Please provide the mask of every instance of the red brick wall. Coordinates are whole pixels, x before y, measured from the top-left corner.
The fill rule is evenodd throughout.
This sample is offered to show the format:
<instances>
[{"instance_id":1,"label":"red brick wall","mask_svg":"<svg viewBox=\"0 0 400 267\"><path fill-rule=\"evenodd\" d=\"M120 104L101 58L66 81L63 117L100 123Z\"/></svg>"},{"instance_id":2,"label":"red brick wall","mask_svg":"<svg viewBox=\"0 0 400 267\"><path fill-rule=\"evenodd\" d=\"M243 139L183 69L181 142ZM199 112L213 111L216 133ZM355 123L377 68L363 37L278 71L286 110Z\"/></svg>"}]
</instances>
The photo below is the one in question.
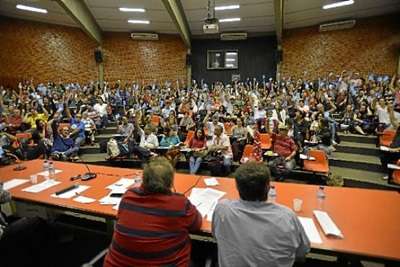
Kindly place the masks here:
<instances>
[{"instance_id":1,"label":"red brick wall","mask_svg":"<svg viewBox=\"0 0 400 267\"><path fill-rule=\"evenodd\" d=\"M357 71L363 73L373 72L384 74L393 74L396 70L398 57L400 53L400 25L398 17L391 15L392 16L379 17L357 20L356 26L352 29L322 33L318 33L318 26L304 28L285 31L283 37L283 61L281 72L283 76L294 75L302 75L304 71L308 71L311 77L316 77L320 74L330 71L336 72L340 72L344 69Z\"/></svg>"},{"instance_id":2,"label":"red brick wall","mask_svg":"<svg viewBox=\"0 0 400 267\"><path fill-rule=\"evenodd\" d=\"M59 81L57 80L85 82L98 79L98 71L94 57L94 51L97 46L95 42L91 39L81 30L77 28L0 17L0 84L16 85L17 80L33 78L35 82ZM129 38L129 33L105 33L103 46L105 79L112 82L117 80L126 81L148 79L168 80L185 79L186 71L185 63L186 51L185 47L179 36L171 35L160 35L160 41L135 41Z\"/></svg>"},{"instance_id":3,"label":"red brick wall","mask_svg":"<svg viewBox=\"0 0 400 267\"><path fill-rule=\"evenodd\" d=\"M60 79L64 81L86 81L97 78L96 66L93 53L96 43L89 38L85 33L78 28L69 27L5 18L0 18L0 81L12 82L14 84L15 80L33 78L35 82L56 81Z\"/></svg>"},{"instance_id":4,"label":"red brick wall","mask_svg":"<svg viewBox=\"0 0 400 267\"><path fill-rule=\"evenodd\" d=\"M104 58L104 62L105 80L110 81L114 81L119 80L123 81L142 80L151 80L155 79L160 80L167 80L185 79L186 75L186 49L184 44L178 35L160 35L160 40L156 41L135 41L130 38L129 33L105 33L103 46Z\"/></svg>"}]
</instances>

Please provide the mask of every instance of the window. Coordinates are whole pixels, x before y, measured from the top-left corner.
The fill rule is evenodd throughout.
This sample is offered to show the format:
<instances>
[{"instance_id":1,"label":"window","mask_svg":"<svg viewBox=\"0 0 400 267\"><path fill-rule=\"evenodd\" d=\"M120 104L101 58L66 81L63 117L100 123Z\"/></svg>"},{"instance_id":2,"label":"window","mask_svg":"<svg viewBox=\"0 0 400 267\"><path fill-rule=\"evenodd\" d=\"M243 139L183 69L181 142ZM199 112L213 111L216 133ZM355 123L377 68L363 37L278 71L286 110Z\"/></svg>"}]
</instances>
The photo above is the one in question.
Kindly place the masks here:
<instances>
[{"instance_id":1,"label":"window","mask_svg":"<svg viewBox=\"0 0 400 267\"><path fill-rule=\"evenodd\" d=\"M238 67L238 51L236 50L208 50L207 53L207 69L213 70L224 69L237 69Z\"/></svg>"}]
</instances>

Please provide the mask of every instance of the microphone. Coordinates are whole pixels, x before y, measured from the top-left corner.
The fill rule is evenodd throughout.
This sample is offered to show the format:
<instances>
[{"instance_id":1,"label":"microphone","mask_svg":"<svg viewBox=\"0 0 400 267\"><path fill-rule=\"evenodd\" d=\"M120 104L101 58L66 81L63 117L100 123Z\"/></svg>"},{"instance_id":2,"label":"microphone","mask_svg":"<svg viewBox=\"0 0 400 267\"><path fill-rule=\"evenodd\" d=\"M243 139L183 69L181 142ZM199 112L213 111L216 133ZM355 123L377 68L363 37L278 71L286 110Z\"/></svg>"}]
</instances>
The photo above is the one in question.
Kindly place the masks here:
<instances>
[{"instance_id":1,"label":"microphone","mask_svg":"<svg viewBox=\"0 0 400 267\"><path fill-rule=\"evenodd\" d=\"M83 162L84 164L87 169L89 171L85 173L81 176L81 180L84 181L90 180L96 178L97 176L97 174L93 172L92 173L88 165L84 162L82 160L82 164Z\"/></svg>"}]
</instances>

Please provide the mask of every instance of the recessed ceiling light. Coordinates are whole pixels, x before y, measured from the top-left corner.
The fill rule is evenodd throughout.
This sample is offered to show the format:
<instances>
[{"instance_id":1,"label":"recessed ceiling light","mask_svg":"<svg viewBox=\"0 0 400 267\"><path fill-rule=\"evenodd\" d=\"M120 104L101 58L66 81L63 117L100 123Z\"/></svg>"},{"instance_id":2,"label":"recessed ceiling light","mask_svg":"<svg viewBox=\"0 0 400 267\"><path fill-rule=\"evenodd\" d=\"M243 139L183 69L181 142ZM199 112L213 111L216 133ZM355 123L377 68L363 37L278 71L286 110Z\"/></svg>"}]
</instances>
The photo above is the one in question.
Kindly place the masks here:
<instances>
[{"instance_id":1,"label":"recessed ceiling light","mask_svg":"<svg viewBox=\"0 0 400 267\"><path fill-rule=\"evenodd\" d=\"M219 19L219 22L232 22L241 21L241 18L227 18L223 19Z\"/></svg>"},{"instance_id":2,"label":"recessed ceiling light","mask_svg":"<svg viewBox=\"0 0 400 267\"><path fill-rule=\"evenodd\" d=\"M226 55L231 56L236 56L237 54L237 52L227 52Z\"/></svg>"},{"instance_id":3,"label":"recessed ceiling light","mask_svg":"<svg viewBox=\"0 0 400 267\"><path fill-rule=\"evenodd\" d=\"M144 13L146 10L143 8L133 8L121 7L118 9L122 12L139 12Z\"/></svg>"},{"instance_id":4,"label":"recessed ceiling light","mask_svg":"<svg viewBox=\"0 0 400 267\"><path fill-rule=\"evenodd\" d=\"M322 8L324 9L328 9L340 7L354 4L354 0L349 0L345 1L342 1L329 4L323 6Z\"/></svg>"},{"instance_id":5,"label":"recessed ceiling light","mask_svg":"<svg viewBox=\"0 0 400 267\"><path fill-rule=\"evenodd\" d=\"M225 10L239 9L240 7L240 5L229 5L225 6L216 6L214 9L218 11Z\"/></svg>"},{"instance_id":6,"label":"recessed ceiling light","mask_svg":"<svg viewBox=\"0 0 400 267\"><path fill-rule=\"evenodd\" d=\"M16 4L16 8L19 9L29 11L43 13L47 13L49 12L45 9L33 7L18 4L17 6Z\"/></svg>"},{"instance_id":7,"label":"recessed ceiling light","mask_svg":"<svg viewBox=\"0 0 400 267\"><path fill-rule=\"evenodd\" d=\"M237 60L233 58L226 58L225 61L228 62L234 62Z\"/></svg>"},{"instance_id":8,"label":"recessed ceiling light","mask_svg":"<svg viewBox=\"0 0 400 267\"><path fill-rule=\"evenodd\" d=\"M128 20L128 23L137 24L150 24L150 21L148 20Z\"/></svg>"}]
</instances>

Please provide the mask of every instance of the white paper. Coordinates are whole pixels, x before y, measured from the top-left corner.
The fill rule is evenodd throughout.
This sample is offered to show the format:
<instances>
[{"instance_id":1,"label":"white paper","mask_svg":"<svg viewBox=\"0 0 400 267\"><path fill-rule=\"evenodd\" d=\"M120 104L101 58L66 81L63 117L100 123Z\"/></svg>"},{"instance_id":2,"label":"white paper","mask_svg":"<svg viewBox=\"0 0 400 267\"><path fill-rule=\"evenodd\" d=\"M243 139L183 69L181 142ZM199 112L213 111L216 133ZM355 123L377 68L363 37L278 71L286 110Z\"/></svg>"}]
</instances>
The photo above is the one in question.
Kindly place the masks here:
<instances>
[{"instance_id":1,"label":"white paper","mask_svg":"<svg viewBox=\"0 0 400 267\"><path fill-rule=\"evenodd\" d=\"M183 148L179 150L182 152L190 152L193 150L190 148Z\"/></svg>"},{"instance_id":2,"label":"white paper","mask_svg":"<svg viewBox=\"0 0 400 267\"><path fill-rule=\"evenodd\" d=\"M226 194L225 192L209 188L208 188L201 190L194 188L193 188L190 196L189 199L193 205L195 205L197 209L201 214L203 217L206 216L212 218L213 208L215 208L216 203L214 203L220 199L220 198Z\"/></svg>"},{"instance_id":3,"label":"white paper","mask_svg":"<svg viewBox=\"0 0 400 267\"><path fill-rule=\"evenodd\" d=\"M31 186L23 189L22 191L34 193L37 193L45 190L61 183L61 182L51 179L47 180L44 181L44 182L37 184Z\"/></svg>"},{"instance_id":4,"label":"white paper","mask_svg":"<svg viewBox=\"0 0 400 267\"><path fill-rule=\"evenodd\" d=\"M332 235L343 238L343 235L339 229L330 217L327 212L316 210L313 211L315 217L316 217L318 222L326 235Z\"/></svg>"},{"instance_id":5,"label":"white paper","mask_svg":"<svg viewBox=\"0 0 400 267\"><path fill-rule=\"evenodd\" d=\"M219 185L219 183L217 179L213 177L209 177L211 178L205 178L204 181L207 186L215 186Z\"/></svg>"},{"instance_id":6,"label":"white paper","mask_svg":"<svg viewBox=\"0 0 400 267\"><path fill-rule=\"evenodd\" d=\"M207 221L211 222L212 220L213 214L216 206L218 202L218 200L215 200L212 204L212 205L208 212L206 216Z\"/></svg>"},{"instance_id":7,"label":"white paper","mask_svg":"<svg viewBox=\"0 0 400 267\"><path fill-rule=\"evenodd\" d=\"M383 151L390 151L390 148L386 146L380 146L380 150Z\"/></svg>"},{"instance_id":8,"label":"white paper","mask_svg":"<svg viewBox=\"0 0 400 267\"><path fill-rule=\"evenodd\" d=\"M315 224L314 223L312 218L298 216L298 218L308 238L312 243L321 244L322 242L322 240L317 229Z\"/></svg>"},{"instance_id":9,"label":"white paper","mask_svg":"<svg viewBox=\"0 0 400 267\"><path fill-rule=\"evenodd\" d=\"M127 188L134 184L138 182L139 179L124 178L120 178L119 180L112 184L108 186L107 185L107 189L113 190L117 190L123 188Z\"/></svg>"},{"instance_id":10,"label":"white paper","mask_svg":"<svg viewBox=\"0 0 400 267\"><path fill-rule=\"evenodd\" d=\"M90 198L83 196L79 196L73 199L73 200L77 202L86 204L95 202L96 200L97 199Z\"/></svg>"},{"instance_id":11,"label":"white paper","mask_svg":"<svg viewBox=\"0 0 400 267\"><path fill-rule=\"evenodd\" d=\"M83 185L79 185L77 188L70 190L64 193L59 195L53 194L50 196L57 198L59 198L68 199L76 196L83 192L89 188L89 186Z\"/></svg>"},{"instance_id":12,"label":"white paper","mask_svg":"<svg viewBox=\"0 0 400 267\"><path fill-rule=\"evenodd\" d=\"M400 166L395 164L389 164L391 163L387 164L387 168L396 170L400 170Z\"/></svg>"},{"instance_id":13,"label":"white paper","mask_svg":"<svg viewBox=\"0 0 400 267\"><path fill-rule=\"evenodd\" d=\"M9 190L20 185L29 181L28 179L14 179L4 182L3 187L4 190Z\"/></svg>"},{"instance_id":14,"label":"white paper","mask_svg":"<svg viewBox=\"0 0 400 267\"><path fill-rule=\"evenodd\" d=\"M47 176L49 176L49 172L47 171L43 171L38 173L35 175L41 176L49 177ZM57 174L62 172L62 170L55 169L55 172L53 173Z\"/></svg>"},{"instance_id":15,"label":"white paper","mask_svg":"<svg viewBox=\"0 0 400 267\"><path fill-rule=\"evenodd\" d=\"M111 197L110 194L106 196L99 200L100 204L105 205L115 205L119 204L122 198L123 197Z\"/></svg>"},{"instance_id":16,"label":"white paper","mask_svg":"<svg viewBox=\"0 0 400 267\"><path fill-rule=\"evenodd\" d=\"M300 154L300 159L314 161L316 160L315 157L312 157L304 154Z\"/></svg>"}]
</instances>

